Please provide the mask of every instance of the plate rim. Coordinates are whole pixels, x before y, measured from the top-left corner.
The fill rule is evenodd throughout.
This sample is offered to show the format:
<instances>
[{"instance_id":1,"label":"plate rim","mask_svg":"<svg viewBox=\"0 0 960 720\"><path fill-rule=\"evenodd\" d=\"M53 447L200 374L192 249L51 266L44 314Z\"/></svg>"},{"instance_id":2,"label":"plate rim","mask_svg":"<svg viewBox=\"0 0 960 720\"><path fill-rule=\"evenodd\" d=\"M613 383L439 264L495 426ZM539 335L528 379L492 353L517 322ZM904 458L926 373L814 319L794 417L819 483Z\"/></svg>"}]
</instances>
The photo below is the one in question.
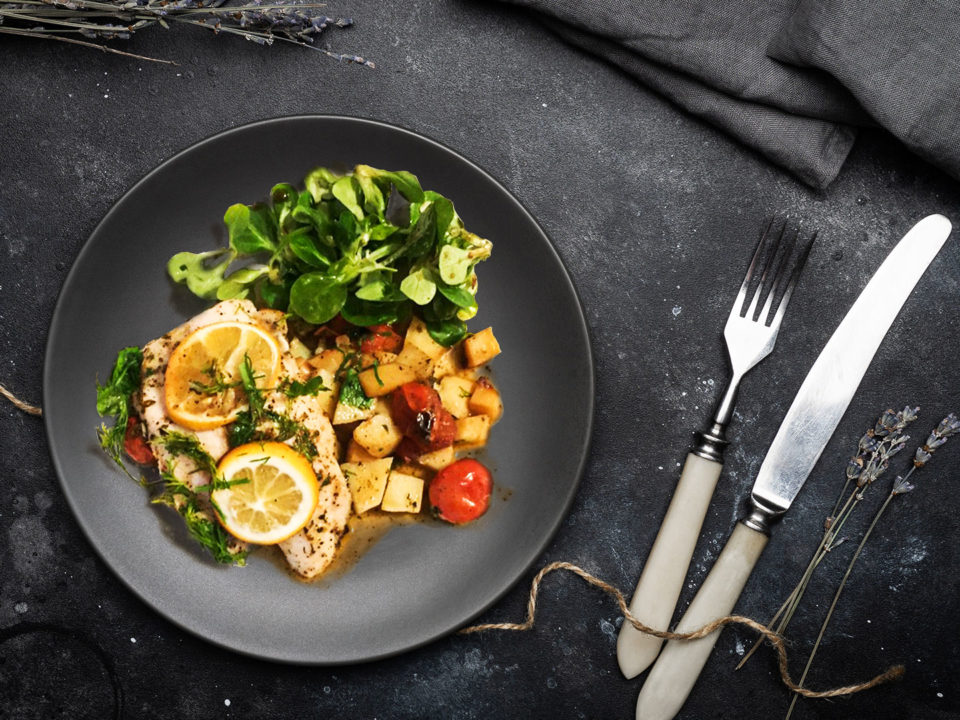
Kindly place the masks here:
<instances>
[{"instance_id":1,"label":"plate rim","mask_svg":"<svg viewBox=\"0 0 960 720\"><path fill-rule=\"evenodd\" d=\"M117 198L83 241L57 294L45 339L42 379L42 400L44 408L52 406L53 364L49 349L58 327L64 299L78 276L78 267L87 253L91 252L92 241L128 198L153 177L181 158L210 143L259 128L291 122L313 122L334 121L368 125L390 132L397 132L419 142L426 142L455 157L481 175L511 201L541 235L561 271L565 286L572 294L576 311L576 330L586 349L586 423L579 450L580 459L566 497L550 528L522 564L523 570L510 579L479 608L456 623L437 628L415 642L399 648L348 660L321 660L263 654L203 635L201 629L192 627L149 599L108 561L78 509L78 503L65 480L66 472L54 450L51 415L44 413L43 418L48 450L60 488L66 498L72 516L97 556L110 571L137 599L166 620L204 642L243 656L277 663L303 666L332 667L368 663L410 652L454 633L491 608L518 584L552 543L570 510L586 471L591 451L595 418L596 382L594 352L581 296L566 264L549 235L523 203L502 183L478 164L453 148L425 134L394 123L355 115L302 113L263 118L215 132L180 149L150 169Z\"/></svg>"}]
</instances>

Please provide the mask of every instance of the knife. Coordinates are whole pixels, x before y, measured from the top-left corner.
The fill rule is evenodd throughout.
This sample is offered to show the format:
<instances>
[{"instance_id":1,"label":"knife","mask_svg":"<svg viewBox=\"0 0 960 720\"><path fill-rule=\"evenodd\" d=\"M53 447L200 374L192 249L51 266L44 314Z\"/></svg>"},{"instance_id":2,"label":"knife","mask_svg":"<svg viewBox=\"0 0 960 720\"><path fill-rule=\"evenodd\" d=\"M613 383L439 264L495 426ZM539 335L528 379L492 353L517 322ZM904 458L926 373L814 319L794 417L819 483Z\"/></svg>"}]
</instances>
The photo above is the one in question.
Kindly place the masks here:
<instances>
[{"instance_id":1,"label":"knife","mask_svg":"<svg viewBox=\"0 0 960 720\"><path fill-rule=\"evenodd\" d=\"M770 523L788 510L840 421L881 342L905 301L952 231L951 223L941 215L931 215L918 222L890 252L824 347L801 386L766 455L753 486L750 515L736 525L731 536L675 631L689 632L730 613L769 538ZM668 720L676 716L691 691L719 636L719 629L707 637L690 641L669 640L653 667L638 697L636 720Z\"/></svg>"}]
</instances>

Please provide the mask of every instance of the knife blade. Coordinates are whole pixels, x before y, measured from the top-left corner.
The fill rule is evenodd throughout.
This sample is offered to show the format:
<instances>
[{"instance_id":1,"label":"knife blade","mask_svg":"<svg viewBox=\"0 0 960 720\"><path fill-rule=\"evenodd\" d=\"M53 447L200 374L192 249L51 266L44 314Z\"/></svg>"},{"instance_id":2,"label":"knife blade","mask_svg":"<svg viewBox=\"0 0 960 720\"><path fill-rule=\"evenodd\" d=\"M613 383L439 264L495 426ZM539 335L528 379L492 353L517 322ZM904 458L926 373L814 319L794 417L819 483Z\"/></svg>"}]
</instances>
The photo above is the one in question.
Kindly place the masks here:
<instances>
[{"instance_id":1,"label":"knife blade","mask_svg":"<svg viewBox=\"0 0 960 720\"><path fill-rule=\"evenodd\" d=\"M787 511L822 453L856 391L878 347L921 276L947 240L953 226L943 215L931 215L918 222L891 251L828 341L803 382L766 455L753 486L750 515L735 526L734 531L675 631L688 632L730 613L769 538L770 523ZM638 697L636 720L668 720L676 716L692 689L719 635L719 630L706 637L691 641L670 640L654 665Z\"/></svg>"}]
</instances>

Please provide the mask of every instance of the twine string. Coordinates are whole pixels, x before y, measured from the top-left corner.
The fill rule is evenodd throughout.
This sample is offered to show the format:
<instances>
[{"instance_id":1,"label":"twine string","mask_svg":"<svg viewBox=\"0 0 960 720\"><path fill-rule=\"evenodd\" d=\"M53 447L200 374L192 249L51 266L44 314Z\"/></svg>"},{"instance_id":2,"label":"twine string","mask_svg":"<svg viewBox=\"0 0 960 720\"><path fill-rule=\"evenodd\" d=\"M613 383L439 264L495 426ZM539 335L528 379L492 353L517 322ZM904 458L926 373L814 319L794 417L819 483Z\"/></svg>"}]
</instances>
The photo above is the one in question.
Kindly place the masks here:
<instances>
[{"instance_id":1,"label":"twine string","mask_svg":"<svg viewBox=\"0 0 960 720\"><path fill-rule=\"evenodd\" d=\"M32 405L20 399L0 383L0 393L16 407L20 410L29 414L37 416L42 416L42 410L39 406Z\"/></svg>"},{"instance_id":2,"label":"twine string","mask_svg":"<svg viewBox=\"0 0 960 720\"><path fill-rule=\"evenodd\" d=\"M682 633L658 630L647 626L630 612L624 594L617 588L569 562L557 561L544 566L533 579L527 605L527 617L524 623L493 623L473 625L459 630L460 635L490 630L527 631L534 626L537 602L541 583L545 576L557 570L566 570L577 575L589 584L600 589L615 599L623 617L639 631L666 640L696 640L707 636L729 624L739 624L750 628L767 639L777 652L779 670L782 682L793 692L808 698L832 698L861 692L902 677L906 671L902 665L896 665L867 681L820 691L811 690L794 682L789 673L786 647L783 637L765 625L745 616L731 615L719 618L693 631ZM0 393L18 409L31 415L42 416L42 409L20 399L0 383Z\"/></svg>"},{"instance_id":3,"label":"twine string","mask_svg":"<svg viewBox=\"0 0 960 720\"><path fill-rule=\"evenodd\" d=\"M768 627L748 617L737 615L730 615L719 618L693 631L682 633L658 630L647 626L630 612L624 594L617 588L569 562L557 561L544 566L533 579L527 605L527 617L524 623L493 623L473 625L459 630L460 635L490 630L527 631L534 626L537 600L541 582L546 575L557 570L567 570L579 576L589 584L600 589L615 599L624 618L640 631L665 640L694 640L706 637L729 624L739 624L750 628L767 639L772 644L778 655L778 667L782 682L792 691L807 698L832 698L861 692L902 677L905 672L904 666L896 665L867 681L820 691L812 690L797 684L789 674L786 646L783 637Z\"/></svg>"}]
</instances>

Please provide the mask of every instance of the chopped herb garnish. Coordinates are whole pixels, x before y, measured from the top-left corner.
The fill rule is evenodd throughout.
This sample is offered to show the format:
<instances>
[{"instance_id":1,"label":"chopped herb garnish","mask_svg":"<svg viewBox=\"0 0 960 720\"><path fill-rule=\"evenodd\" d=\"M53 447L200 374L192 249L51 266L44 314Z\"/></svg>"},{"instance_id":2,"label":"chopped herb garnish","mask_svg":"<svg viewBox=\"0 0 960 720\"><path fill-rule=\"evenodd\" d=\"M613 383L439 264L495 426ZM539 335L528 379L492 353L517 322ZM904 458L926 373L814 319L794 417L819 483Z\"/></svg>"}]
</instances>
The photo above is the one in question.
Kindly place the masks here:
<instances>
[{"instance_id":1,"label":"chopped herb garnish","mask_svg":"<svg viewBox=\"0 0 960 720\"><path fill-rule=\"evenodd\" d=\"M152 499L151 502L168 506L176 510L184 520L189 533L193 538L209 551L217 563L245 565L247 551L231 551L230 545L231 537L218 522L201 509L199 495L176 477L171 468L161 474L161 479L164 484L164 491Z\"/></svg>"},{"instance_id":2,"label":"chopped herb garnish","mask_svg":"<svg viewBox=\"0 0 960 720\"><path fill-rule=\"evenodd\" d=\"M108 382L104 387L97 383L97 411L103 417L111 416L115 419L112 428L102 423L97 433L101 445L112 459L129 474L123 463L124 440L130 412L130 397L140 386L140 371L143 358L141 350L136 347L126 347L119 352Z\"/></svg>"},{"instance_id":3,"label":"chopped herb garnish","mask_svg":"<svg viewBox=\"0 0 960 720\"><path fill-rule=\"evenodd\" d=\"M208 473L214 481L217 477L217 463L213 458L202 446L198 439L194 436L178 432L169 432L160 436L157 440L168 452L175 456L183 455L192 460L200 470Z\"/></svg>"},{"instance_id":4,"label":"chopped herb garnish","mask_svg":"<svg viewBox=\"0 0 960 720\"><path fill-rule=\"evenodd\" d=\"M211 378L211 382L206 384L195 381L191 381L190 386L193 391L200 394L215 395L219 395L224 393L228 390L237 387L241 385L241 381L228 382L226 378L218 368L212 365L203 370L204 374Z\"/></svg>"},{"instance_id":5,"label":"chopped herb garnish","mask_svg":"<svg viewBox=\"0 0 960 720\"><path fill-rule=\"evenodd\" d=\"M344 372L339 397L339 401L349 406L365 409L369 408L373 405L374 400L366 395L360 382L357 370L352 367L348 367Z\"/></svg>"},{"instance_id":6,"label":"chopped herb garnish","mask_svg":"<svg viewBox=\"0 0 960 720\"><path fill-rule=\"evenodd\" d=\"M279 388L286 396L291 398L301 396L315 396L322 391L328 391L331 389L324 384L322 377L318 375L304 382L293 380L285 380L281 383Z\"/></svg>"}]
</instances>

